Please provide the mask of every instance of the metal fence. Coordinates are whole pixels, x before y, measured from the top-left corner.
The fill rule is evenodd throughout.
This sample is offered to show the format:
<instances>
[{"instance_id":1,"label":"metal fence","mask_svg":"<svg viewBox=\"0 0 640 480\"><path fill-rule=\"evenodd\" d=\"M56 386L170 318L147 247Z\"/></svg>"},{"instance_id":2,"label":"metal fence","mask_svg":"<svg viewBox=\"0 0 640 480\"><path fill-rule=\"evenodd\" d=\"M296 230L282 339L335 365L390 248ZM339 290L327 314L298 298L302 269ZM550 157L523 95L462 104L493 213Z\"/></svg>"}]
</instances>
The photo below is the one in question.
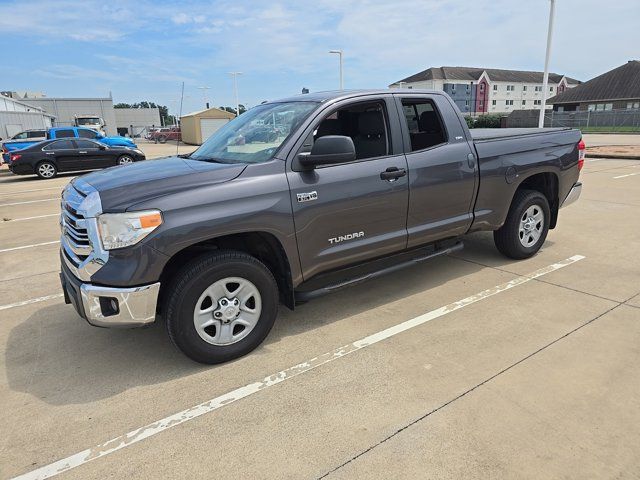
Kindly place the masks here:
<instances>
[{"instance_id":1,"label":"metal fence","mask_svg":"<svg viewBox=\"0 0 640 480\"><path fill-rule=\"evenodd\" d=\"M622 110L594 111L577 111L563 112L549 111L545 113L545 127L566 127L577 128L586 132L608 132L631 133L640 133L640 109L624 109ZM515 111L506 119L506 127L537 127L539 110Z\"/></svg>"}]
</instances>

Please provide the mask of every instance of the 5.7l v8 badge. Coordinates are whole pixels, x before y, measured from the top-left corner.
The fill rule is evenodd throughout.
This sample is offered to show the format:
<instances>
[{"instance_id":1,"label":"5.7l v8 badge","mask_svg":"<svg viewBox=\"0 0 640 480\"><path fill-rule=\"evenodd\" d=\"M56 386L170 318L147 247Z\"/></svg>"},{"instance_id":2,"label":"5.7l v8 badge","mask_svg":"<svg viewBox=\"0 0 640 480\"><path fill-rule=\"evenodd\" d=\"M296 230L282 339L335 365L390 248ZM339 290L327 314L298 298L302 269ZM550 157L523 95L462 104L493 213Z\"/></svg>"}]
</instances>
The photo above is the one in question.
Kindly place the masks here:
<instances>
[{"instance_id":1,"label":"5.7l v8 badge","mask_svg":"<svg viewBox=\"0 0 640 480\"><path fill-rule=\"evenodd\" d=\"M299 193L297 195L297 199L298 203L301 203L316 200L318 199L318 195L316 190L311 192Z\"/></svg>"}]
</instances>

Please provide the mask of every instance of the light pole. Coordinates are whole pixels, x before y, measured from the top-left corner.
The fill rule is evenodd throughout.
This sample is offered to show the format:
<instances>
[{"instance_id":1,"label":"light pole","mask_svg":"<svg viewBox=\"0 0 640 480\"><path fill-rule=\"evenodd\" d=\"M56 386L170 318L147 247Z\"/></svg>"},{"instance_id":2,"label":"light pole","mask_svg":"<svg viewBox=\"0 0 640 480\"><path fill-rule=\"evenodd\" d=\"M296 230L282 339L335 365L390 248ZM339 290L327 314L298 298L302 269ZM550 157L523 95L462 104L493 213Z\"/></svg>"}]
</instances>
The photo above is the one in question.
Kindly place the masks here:
<instances>
[{"instance_id":1,"label":"light pole","mask_svg":"<svg viewBox=\"0 0 640 480\"><path fill-rule=\"evenodd\" d=\"M548 71L551 48L555 7L555 0L550 0L549 22L548 25L547 40L545 61L544 68L542 94L541 107L538 128L544 128L544 118L546 106L546 100L548 85Z\"/></svg>"},{"instance_id":2,"label":"light pole","mask_svg":"<svg viewBox=\"0 0 640 480\"><path fill-rule=\"evenodd\" d=\"M212 87L206 86L205 86L196 87L201 90L202 90L203 94L203 99L205 104L205 108L209 108L208 102L208 98L207 91Z\"/></svg>"},{"instance_id":3,"label":"light pole","mask_svg":"<svg viewBox=\"0 0 640 480\"><path fill-rule=\"evenodd\" d=\"M339 63L340 83L340 90L344 89L343 88L343 51L341 50L330 50L329 53L334 54L338 54L339 56Z\"/></svg>"},{"instance_id":4,"label":"light pole","mask_svg":"<svg viewBox=\"0 0 640 480\"><path fill-rule=\"evenodd\" d=\"M237 77L238 75L242 75L243 72L229 72L229 74L233 76L234 87L234 91L236 103L236 115L239 116L240 114L239 107L238 92L237 81Z\"/></svg>"}]
</instances>

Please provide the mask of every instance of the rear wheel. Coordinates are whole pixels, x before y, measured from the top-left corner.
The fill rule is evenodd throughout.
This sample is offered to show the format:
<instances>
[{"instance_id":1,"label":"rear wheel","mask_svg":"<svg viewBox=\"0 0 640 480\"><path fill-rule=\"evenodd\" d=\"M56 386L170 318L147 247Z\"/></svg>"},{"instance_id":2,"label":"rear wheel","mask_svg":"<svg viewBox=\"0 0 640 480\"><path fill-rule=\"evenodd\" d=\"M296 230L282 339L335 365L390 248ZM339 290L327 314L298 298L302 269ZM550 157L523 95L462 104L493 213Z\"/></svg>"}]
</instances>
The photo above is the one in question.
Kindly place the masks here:
<instances>
[{"instance_id":1,"label":"rear wheel","mask_svg":"<svg viewBox=\"0 0 640 480\"><path fill-rule=\"evenodd\" d=\"M225 362L249 353L261 343L272 328L278 309L278 292L277 285L269 269L254 257L241 252L225 251L199 257L188 264L180 271L169 291L166 306L166 325L171 340L182 352L195 361L208 364Z\"/></svg>"},{"instance_id":2,"label":"rear wheel","mask_svg":"<svg viewBox=\"0 0 640 480\"><path fill-rule=\"evenodd\" d=\"M119 157L117 162L119 166L120 165L125 165L133 163L134 161L133 157L132 157L129 155L123 155Z\"/></svg>"},{"instance_id":3,"label":"rear wheel","mask_svg":"<svg viewBox=\"0 0 640 480\"><path fill-rule=\"evenodd\" d=\"M167 139L167 137L163 135L161 135L157 137L157 140L158 142L163 144L166 143Z\"/></svg>"},{"instance_id":4,"label":"rear wheel","mask_svg":"<svg viewBox=\"0 0 640 480\"><path fill-rule=\"evenodd\" d=\"M530 190L518 190L515 195L504 225L498 230L494 232L494 241L498 250L507 257L515 259L524 259L535 255L544 243L549 230L550 210L547 198L541 192Z\"/></svg>"},{"instance_id":5,"label":"rear wheel","mask_svg":"<svg viewBox=\"0 0 640 480\"><path fill-rule=\"evenodd\" d=\"M49 161L41 161L36 167L36 174L42 179L47 179L54 178L57 174L57 170L56 165Z\"/></svg>"}]
</instances>

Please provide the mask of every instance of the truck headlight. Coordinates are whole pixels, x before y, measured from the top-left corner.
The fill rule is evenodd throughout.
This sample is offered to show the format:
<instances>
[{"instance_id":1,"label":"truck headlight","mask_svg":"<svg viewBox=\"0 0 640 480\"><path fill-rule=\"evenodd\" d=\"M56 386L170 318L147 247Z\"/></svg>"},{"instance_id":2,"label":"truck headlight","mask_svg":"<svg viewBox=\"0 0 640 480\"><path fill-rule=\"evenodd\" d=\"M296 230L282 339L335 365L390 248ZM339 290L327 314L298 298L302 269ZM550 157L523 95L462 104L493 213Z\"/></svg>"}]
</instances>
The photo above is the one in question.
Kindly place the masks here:
<instances>
[{"instance_id":1,"label":"truck headlight","mask_svg":"<svg viewBox=\"0 0 640 480\"><path fill-rule=\"evenodd\" d=\"M111 250L126 247L136 244L161 225L163 221L161 212L157 210L142 211L113 214L106 213L98 216L97 220L102 243L105 250Z\"/></svg>"}]
</instances>

